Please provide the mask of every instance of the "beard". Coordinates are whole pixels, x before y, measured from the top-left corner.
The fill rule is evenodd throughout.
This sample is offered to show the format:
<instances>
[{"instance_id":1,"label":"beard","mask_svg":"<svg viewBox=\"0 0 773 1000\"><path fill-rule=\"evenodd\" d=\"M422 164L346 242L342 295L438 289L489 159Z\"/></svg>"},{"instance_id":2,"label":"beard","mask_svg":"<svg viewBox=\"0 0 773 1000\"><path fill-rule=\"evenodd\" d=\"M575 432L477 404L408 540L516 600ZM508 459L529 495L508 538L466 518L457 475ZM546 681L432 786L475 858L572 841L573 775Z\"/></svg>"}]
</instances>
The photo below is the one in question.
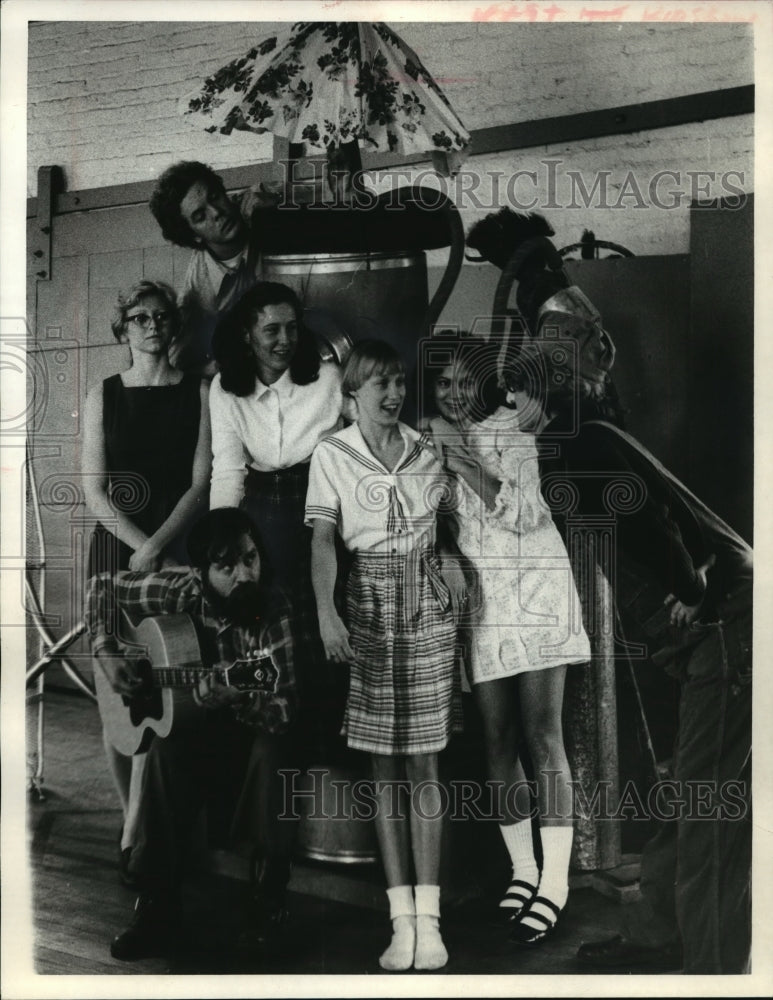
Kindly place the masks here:
<instances>
[{"instance_id":1,"label":"beard","mask_svg":"<svg viewBox=\"0 0 773 1000\"><path fill-rule=\"evenodd\" d=\"M213 589L207 580L203 587L205 597L217 616L238 625L247 627L255 624L260 616L261 604L261 589L258 583L244 583L239 585L226 597L222 596Z\"/></svg>"}]
</instances>

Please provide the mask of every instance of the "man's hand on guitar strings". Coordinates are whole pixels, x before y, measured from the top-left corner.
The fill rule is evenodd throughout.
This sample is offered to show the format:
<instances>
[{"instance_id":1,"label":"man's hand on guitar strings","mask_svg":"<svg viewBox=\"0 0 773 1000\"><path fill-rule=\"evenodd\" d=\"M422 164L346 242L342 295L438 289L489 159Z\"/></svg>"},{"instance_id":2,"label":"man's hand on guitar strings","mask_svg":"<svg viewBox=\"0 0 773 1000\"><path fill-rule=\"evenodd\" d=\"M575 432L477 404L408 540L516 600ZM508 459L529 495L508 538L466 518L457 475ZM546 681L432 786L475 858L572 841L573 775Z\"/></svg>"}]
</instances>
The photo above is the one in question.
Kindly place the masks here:
<instances>
[{"instance_id":1,"label":"man's hand on guitar strings","mask_svg":"<svg viewBox=\"0 0 773 1000\"><path fill-rule=\"evenodd\" d=\"M143 661L122 656L112 656L101 654L97 660L107 679L113 691L129 698L134 697L142 693L145 687L145 681L139 672Z\"/></svg>"}]
</instances>

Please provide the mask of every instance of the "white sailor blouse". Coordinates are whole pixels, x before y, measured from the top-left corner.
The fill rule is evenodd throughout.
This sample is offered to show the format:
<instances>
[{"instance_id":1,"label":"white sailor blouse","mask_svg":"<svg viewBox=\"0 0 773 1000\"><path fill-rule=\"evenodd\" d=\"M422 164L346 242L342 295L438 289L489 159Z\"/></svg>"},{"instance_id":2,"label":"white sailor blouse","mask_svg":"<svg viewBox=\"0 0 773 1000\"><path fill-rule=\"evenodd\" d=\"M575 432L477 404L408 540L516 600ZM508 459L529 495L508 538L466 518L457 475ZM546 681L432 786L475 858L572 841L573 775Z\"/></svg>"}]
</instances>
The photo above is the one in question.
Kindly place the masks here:
<instances>
[{"instance_id":1,"label":"white sailor blouse","mask_svg":"<svg viewBox=\"0 0 773 1000\"><path fill-rule=\"evenodd\" d=\"M319 442L312 455L305 516L306 525L319 518L335 523L347 549L407 553L418 547L434 543L436 516L439 505L446 501L449 486L446 474L432 451L423 443L419 434L405 424L397 423L404 445L403 454L391 472L371 452L356 423Z\"/></svg>"}]
</instances>

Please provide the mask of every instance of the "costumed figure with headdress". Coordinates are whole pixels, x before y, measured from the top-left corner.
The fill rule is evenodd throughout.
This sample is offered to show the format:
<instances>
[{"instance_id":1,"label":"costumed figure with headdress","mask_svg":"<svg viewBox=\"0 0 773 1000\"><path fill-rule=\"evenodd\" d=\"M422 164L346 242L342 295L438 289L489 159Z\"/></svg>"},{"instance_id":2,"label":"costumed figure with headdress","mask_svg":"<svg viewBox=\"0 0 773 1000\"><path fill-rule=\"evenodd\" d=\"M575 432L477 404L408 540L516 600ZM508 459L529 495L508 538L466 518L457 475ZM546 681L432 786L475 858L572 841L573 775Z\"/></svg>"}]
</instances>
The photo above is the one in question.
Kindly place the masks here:
<instances>
[{"instance_id":1,"label":"costumed figure with headdress","mask_svg":"<svg viewBox=\"0 0 773 1000\"><path fill-rule=\"evenodd\" d=\"M517 303L528 328L518 351L508 362L509 377L541 404L547 421L540 437L542 490L572 553L591 543L607 555L600 568L611 585L619 608L637 619L647 635L650 657L680 681L679 723L672 766L673 776L659 818L665 820L642 854L641 902L626 908L627 935L581 946L579 957L586 965L604 969L681 968L692 974L748 972L750 940L751 838L751 691L752 553L748 545L639 443L608 418L618 408L609 391L614 349L595 309L566 276L544 219L503 211L475 226L467 241L503 270L497 301L499 307L517 280ZM587 570L576 573L585 601L586 624L594 622L585 584L592 577ZM577 706L567 704L569 728L578 724ZM698 804L692 791L700 784L706 799ZM597 626L589 630L594 644L603 638ZM734 804L724 801L732 787Z\"/></svg>"}]
</instances>

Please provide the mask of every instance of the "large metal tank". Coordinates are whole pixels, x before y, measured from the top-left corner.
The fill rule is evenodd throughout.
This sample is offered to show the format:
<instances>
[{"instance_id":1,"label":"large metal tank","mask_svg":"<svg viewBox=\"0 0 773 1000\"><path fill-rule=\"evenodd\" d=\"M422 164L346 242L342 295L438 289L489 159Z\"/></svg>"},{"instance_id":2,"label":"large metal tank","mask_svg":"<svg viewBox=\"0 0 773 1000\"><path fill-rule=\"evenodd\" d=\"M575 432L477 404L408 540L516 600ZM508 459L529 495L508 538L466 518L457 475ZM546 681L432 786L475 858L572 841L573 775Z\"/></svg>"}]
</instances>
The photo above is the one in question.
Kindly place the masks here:
<instances>
[{"instance_id":1,"label":"large metal tank","mask_svg":"<svg viewBox=\"0 0 773 1000\"><path fill-rule=\"evenodd\" d=\"M410 374L416 365L417 341L427 332L423 327L428 306L426 254L420 252L325 253L298 255L269 255L264 258L264 273L267 279L287 284L297 292L306 309L306 320L316 334L334 341L332 347L337 348L334 338L348 338L350 342L372 337L388 340L399 352Z\"/></svg>"},{"instance_id":2,"label":"large metal tank","mask_svg":"<svg viewBox=\"0 0 773 1000\"><path fill-rule=\"evenodd\" d=\"M296 211L278 210L261 211L254 219L254 229L261 234L264 277L293 287L304 305L306 325L342 359L351 343L367 337L388 340L402 356L410 382L417 363L417 341L429 333L452 290L462 264L464 244L463 228L456 207L442 194L408 186L382 196L369 208L304 207ZM450 247L448 268L433 298L429 303L425 249ZM410 423L416 418L414 401L409 391L402 417Z\"/></svg>"}]
</instances>

